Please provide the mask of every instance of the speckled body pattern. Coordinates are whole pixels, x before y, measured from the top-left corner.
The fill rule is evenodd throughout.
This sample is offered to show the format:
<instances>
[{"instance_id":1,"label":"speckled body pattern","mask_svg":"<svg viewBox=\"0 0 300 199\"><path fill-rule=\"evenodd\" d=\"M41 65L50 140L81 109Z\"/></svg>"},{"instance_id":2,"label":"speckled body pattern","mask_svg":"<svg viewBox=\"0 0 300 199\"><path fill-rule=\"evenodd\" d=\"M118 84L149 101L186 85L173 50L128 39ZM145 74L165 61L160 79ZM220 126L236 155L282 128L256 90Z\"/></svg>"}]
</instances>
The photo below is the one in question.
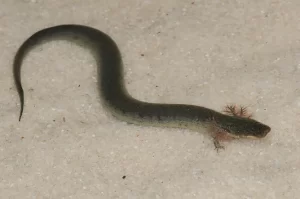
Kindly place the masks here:
<instances>
[{"instance_id":1,"label":"speckled body pattern","mask_svg":"<svg viewBox=\"0 0 300 199\"><path fill-rule=\"evenodd\" d=\"M30 49L41 43L59 39L64 40L69 40L83 45L93 53L98 67L99 88L104 107L108 109L115 117L127 122L140 125L172 127L181 128L196 129L202 127L213 127L232 135L234 137L256 137L261 138L266 136L270 130L270 127L253 119L223 114L214 110L199 106L180 104L170 104L148 103L132 98L128 93L124 86L123 67L121 54L115 42L106 34L96 29L90 27L79 25L71 25L61 25L48 28L39 31L35 33L24 42L18 50L14 60L13 71L15 83L20 99L21 105L20 120L23 112L24 102L24 94L21 82L21 67L23 59Z\"/></svg>"}]
</instances>

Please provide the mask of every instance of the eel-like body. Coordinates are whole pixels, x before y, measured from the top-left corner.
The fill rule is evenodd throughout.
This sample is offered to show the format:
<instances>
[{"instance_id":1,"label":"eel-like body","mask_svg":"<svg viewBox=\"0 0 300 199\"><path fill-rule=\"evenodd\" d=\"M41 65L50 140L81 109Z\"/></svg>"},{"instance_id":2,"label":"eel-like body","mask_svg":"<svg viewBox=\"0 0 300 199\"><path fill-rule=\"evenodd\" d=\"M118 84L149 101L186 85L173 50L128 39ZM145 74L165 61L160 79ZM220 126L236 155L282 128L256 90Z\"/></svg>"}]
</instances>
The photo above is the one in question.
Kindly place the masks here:
<instances>
[{"instance_id":1,"label":"eel-like body","mask_svg":"<svg viewBox=\"0 0 300 199\"><path fill-rule=\"evenodd\" d=\"M234 137L253 137L260 138L265 137L272 129L268 126L250 118L224 114L208 108L198 106L183 104L172 104L150 103L138 100L129 95L124 85L123 66L121 54L115 42L106 34L94 28L80 25L67 24L50 27L43 29L35 33L26 40L19 48L15 56L13 66L13 72L15 83L20 99L21 107L19 121L21 119L24 108L24 93L21 82L21 68L22 62L25 56L31 49L39 44L53 40L67 40L84 45L94 56L97 63L98 71L98 77L99 89L104 107L108 109L115 117L130 123L141 125L196 129L204 126L209 128L210 127L218 131L225 132Z\"/></svg>"}]
</instances>

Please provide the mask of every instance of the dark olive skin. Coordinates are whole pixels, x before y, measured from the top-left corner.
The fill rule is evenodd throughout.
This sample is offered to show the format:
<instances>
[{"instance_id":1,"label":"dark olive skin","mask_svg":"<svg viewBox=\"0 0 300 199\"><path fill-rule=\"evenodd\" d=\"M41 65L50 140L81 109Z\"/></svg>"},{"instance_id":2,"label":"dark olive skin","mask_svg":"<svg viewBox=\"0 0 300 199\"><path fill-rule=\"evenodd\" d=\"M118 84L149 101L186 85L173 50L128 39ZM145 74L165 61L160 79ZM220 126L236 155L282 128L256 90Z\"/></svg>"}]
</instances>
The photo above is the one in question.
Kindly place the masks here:
<instances>
[{"instance_id":1,"label":"dark olive skin","mask_svg":"<svg viewBox=\"0 0 300 199\"><path fill-rule=\"evenodd\" d=\"M66 24L43 29L35 33L26 40L19 48L15 56L13 66L13 72L15 84L19 95L21 106L19 120L21 119L24 108L24 93L21 82L21 66L24 58L28 52L39 44L53 40L69 40L89 49L96 61L98 69L98 85L104 107L108 109L115 117L131 123L146 125L175 127L184 128L188 128L191 126L202 126L208 124L235 137L252 137L263 138L271 131L270 127L252 119L241 117L226 115L205 107L183 104L169 104L151 103L145 102L135 99L129 95L124 85L123 66L121 54L116 43L106 34L101 31L90 27L80 25Z\"/></svg>"}]
</instances>

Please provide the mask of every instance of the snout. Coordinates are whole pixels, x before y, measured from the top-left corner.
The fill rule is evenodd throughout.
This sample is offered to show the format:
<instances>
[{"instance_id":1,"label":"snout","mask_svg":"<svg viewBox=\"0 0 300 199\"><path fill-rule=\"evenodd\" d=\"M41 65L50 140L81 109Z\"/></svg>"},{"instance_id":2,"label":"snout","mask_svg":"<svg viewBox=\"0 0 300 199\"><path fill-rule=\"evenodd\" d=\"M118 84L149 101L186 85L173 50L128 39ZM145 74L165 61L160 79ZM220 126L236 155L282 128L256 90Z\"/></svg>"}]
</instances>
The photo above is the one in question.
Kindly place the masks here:
<instances>
[{"instance_id":1,"label":"snout","mask_svg":"<svg viewBox=\"0 0 300 199\"><path fill-rule=\"evenodd\" d=\"M268 126L266 126L264 130L263 130L261 134L261 138L265 137L271 130L272 129Z\"/></svg>"}]
</instances>

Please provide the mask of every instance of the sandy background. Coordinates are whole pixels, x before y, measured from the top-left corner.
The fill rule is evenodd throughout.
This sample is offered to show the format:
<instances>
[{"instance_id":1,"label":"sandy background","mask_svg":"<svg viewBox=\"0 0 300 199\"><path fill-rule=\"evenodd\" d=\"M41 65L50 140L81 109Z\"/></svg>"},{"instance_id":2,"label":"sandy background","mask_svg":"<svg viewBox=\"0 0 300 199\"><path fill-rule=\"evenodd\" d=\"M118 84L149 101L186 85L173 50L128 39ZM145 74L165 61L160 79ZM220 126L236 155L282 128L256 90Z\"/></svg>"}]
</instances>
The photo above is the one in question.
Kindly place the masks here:
<instances>
[{"instance_id":1,"label":"sandy background","mask_svg":"<svg viewBox=\"0 0 300 199\"><path fill-rule=\"evenodd\" d=\"M98 0L1 0L0 13L0 87L0 198L50 198L159 199L229 198L247 199L300 198L300 131L300 4L298 0L239 0L235 1L127 0L110 1ZM238 140L225 144L226 150L216 154L211 138L201 133L178 129L154 128L130 125L114 119L101 105L97 89L96 66L92 56L84 49L67 42L53 42L40 46L31 52L23 65L22 78L25 91L26 102L23 120L18 123L19 101L12 79L12 60L17 49L24 40L39 29L65 23L83 24L97 28L112 36L122 51L126 73L126 86L134 97L151 102L196 104L219 110L229 102L248 106L256 118L272 127L271 133L263 140Z\"/></svg>"}]
</instances>

